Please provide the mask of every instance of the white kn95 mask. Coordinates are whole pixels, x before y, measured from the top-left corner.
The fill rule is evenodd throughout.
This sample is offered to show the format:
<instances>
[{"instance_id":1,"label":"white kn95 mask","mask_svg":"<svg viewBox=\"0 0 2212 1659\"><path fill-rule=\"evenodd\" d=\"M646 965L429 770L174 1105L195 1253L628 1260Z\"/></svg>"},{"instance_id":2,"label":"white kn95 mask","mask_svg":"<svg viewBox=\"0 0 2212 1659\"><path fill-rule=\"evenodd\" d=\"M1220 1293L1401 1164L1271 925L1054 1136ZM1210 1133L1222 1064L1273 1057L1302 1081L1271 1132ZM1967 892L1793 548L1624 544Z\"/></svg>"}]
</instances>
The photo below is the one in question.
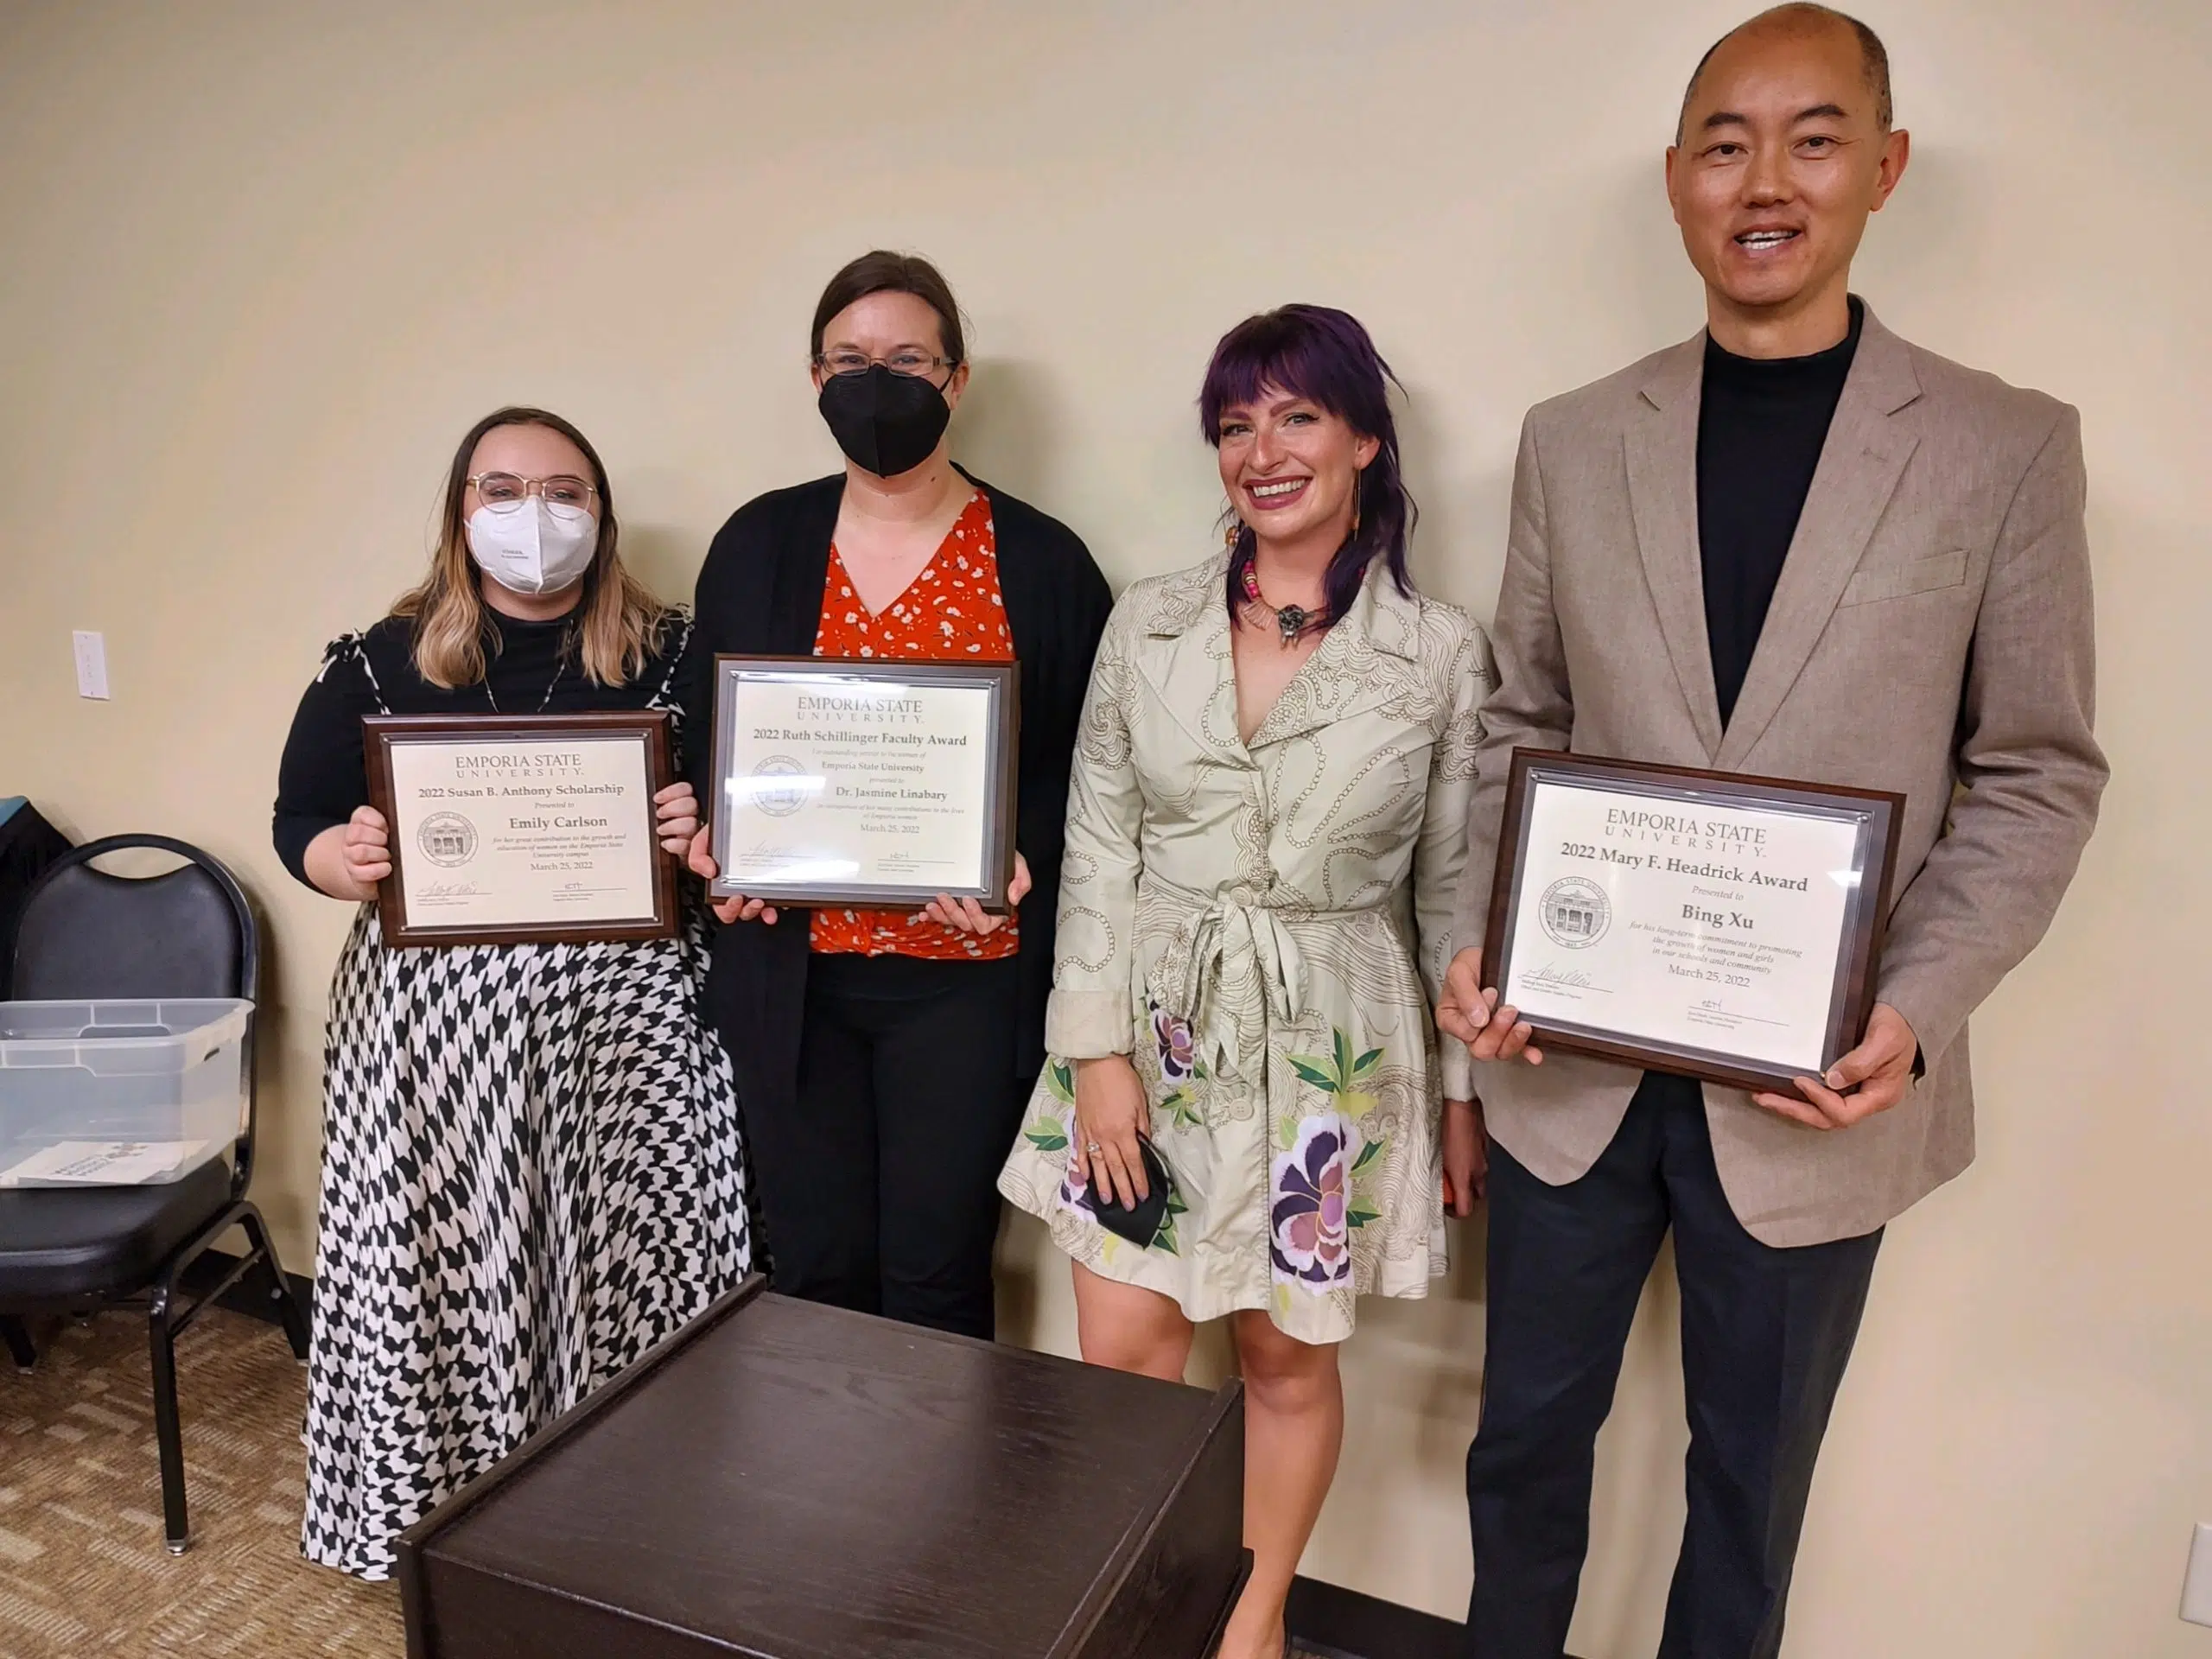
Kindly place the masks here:
<instances>
[{"instance_id":1,"label":"white kn95 mask","mask_svg":"<svg viewBox=\"0 0 2212 1659\"><path fill-rule=\"evenodd\" d=\"M589 569L596 550L598 522L583 508L551 505L533 496L503 512L482 505L468 518L466 525L469 550L481 569L503 587L521 595L536 595L563 591L581 579Z\"/></svg>"}]
</instances>

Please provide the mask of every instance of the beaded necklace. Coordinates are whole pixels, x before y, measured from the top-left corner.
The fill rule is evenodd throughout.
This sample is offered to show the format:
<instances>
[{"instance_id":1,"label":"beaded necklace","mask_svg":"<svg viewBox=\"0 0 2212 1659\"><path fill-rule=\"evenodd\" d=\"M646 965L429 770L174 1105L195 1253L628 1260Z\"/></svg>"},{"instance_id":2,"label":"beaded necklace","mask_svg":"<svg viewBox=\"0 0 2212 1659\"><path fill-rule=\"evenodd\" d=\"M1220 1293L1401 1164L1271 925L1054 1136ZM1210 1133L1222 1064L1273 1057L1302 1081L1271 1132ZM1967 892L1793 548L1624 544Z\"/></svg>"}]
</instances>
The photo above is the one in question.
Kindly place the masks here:
<instances>
[{"instance_id":1,"label":"beaded necklace","mask_svg":"<svg viewBox=\"0 0 2212 1659\"><path fill-rule=\"evenodd\" d=\"M1276 607L1263 599L1255 569L1255 561L1248 554L1242 565L1241 586L1248 601L1273 616L1282 645L1287 649L1307 632L1325 629L1328 623L1328 613L1325 607L1312 611L1300 606Z\"/></svg>"}]
</instances>

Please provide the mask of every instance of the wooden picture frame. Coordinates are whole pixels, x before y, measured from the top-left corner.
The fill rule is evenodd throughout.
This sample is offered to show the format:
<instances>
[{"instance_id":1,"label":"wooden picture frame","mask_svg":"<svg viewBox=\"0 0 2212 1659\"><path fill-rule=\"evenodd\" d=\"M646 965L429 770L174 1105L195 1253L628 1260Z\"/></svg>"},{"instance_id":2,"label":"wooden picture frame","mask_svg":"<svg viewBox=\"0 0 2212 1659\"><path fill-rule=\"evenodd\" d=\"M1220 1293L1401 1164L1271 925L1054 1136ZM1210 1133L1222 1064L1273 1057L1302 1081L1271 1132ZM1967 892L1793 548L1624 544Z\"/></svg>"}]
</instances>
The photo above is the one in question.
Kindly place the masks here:
<instances>
[{"instance_id":1,"label":"wooden picture frame","mask_svg":"<svg viewBox=\"0 0 2212 1659\"><path fill-rule=\"evenodd\" d=\"M594 941L637 941L674 937L681 922L675 860L660 849L653 796L673 780L669 715L658 709L525 715L372 715L361 721L370 802L386 821L392 869L378 887L383 942L393 947ZM410 899L409 881L449 861L433 851L442 844L465 861L473 861L480 832L465 806L423 811L419 799L399 800L394 752L411 745L410 760L458 748L470 753L453 759L560 754L563 743L582 741L600 748L611 740L629 740L639 746L645 800L640 804L650 861L649 877L632 876L618 884L625 897L636 899L619 914L563 919L530 903L528 918L462 922L437 917L419 891ZM483 767L462 768L471 780L463 787L509 790L507 797L464 797L470 801L520 800L522 810L541 798L557 816L569 791L592 791L586 766L572 779L537 776L506 784L488 760ZM590 853L570 853L559 840L571 831L556 828L546 843L569 863ZM594 874L587 865L567 887L578 887ZM596 798L584 791L573 798L588 806ZM441 826L430 820L459 817L461 824ZM563 768L517 767L540 774ZM604 758L624 765L620 753Z\"/></svg>"},{"instance_id":2,"label":"wooden picture frame","mask_svg":"<svg viewBox=\"0 0 2212 1659\"><path fill-rule=\"evenodd\" d=\"M987 912L1004 913L1014 872L1020 727L1020 668L1013 663L906 662L827 658L722 654L715 658L710 799L702 804L719 874L709 890L719 899L741 894L779 905L918 908L942 893L974 899ZM740 758L738 699L747 683L779 685L817 683L825 696L842 687L871 698L910 687L941 691L971 689L988 696L981 801L972 804L982 844L977 855L982 880L969 884L840 879L833 874L804 874L789 880L733 876L730 842L734 813L726 810ZM918 730L894 740L907 744L919 735L925 747L880 756L839 756L840 765L850 761L850 780L895 792L898 782L889 775L871 779L867 769L875 760L899 763L911 774L910 759L927 759L931 734ZM755 778L770 764L787 764L793 784L788 791L760 788L757 793L789 796L803 808L807 787L819 791L828 785L811 753L788 759L780 753L747 771ZM928 716L917 713L917 726L926 726ZM883 810L894 815L901 809L891 803ZM792 738L812 736L810 733L786 732Z\"/></svg>"},{"instance_id":3,"label":"wooden picture frame","mask_svg":"<svg viewBox=\"0 0 2212 1659\"><path fill-rule=\"evenodd\" d=\"M1897 837L1906 798L1896 793L1516 747L1513 753L1500 828L1484 947L1482 984L1499 990L1502 1007L1515 972L1518 922L1524 911L1522 893L1536 794L1546 787L1597 789L1694 809L1700 804L1856 823L1859 830L1842 926L1836 938L1813 942L1833 964L1818 1067L1782 1065L1727 1046L1641 1040L1615 1024L1519 1014L1532 1028L1534 1044L1755 1091L1796 1094L1795 1078L1821 1072L1862 1039L1875 997L1876 978L1892 897Z\"/></svg>"}]
</instances>

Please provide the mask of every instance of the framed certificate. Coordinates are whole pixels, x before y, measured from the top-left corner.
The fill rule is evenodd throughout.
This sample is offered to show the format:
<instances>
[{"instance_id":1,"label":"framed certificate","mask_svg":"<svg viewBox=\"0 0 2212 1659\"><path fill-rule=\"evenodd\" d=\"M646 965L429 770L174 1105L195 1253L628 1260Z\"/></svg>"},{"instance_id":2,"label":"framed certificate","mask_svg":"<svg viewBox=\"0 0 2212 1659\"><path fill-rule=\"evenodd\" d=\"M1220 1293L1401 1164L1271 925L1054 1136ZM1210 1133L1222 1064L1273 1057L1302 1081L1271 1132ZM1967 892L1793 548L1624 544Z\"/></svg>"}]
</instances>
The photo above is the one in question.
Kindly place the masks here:
<instances>
[{"instance_id":1,"label":"framed certificate","mask_svg":"<svg viewBox=\"0 0 2212 1659\"><path fill-rule=\"evenodd\" d=\"M986 910L1003 911L1013 872L1019 673L1014 664L882 663L857 659L723 656L716 662L710 847L720 873L710 891L793 904L918 906L940 893L974 899Z\"/></svg>"},{"instance_id":2,"label":"framed certificate","mask_svg":"<svg viewBox=\"0 0 2212 1659\"><path fill-rule=\"evenodd\" d=\"M1797 1076L1818 1076L1863 1037L1887 914L1903 796L1524 749L1513 755L1486 932L1484 980L1533 1027L1537 1043L1743 1088L1789 1093Z\"/></svg>"},{"instance_id":3,"label":"framed certificate","mask_svg":"<svg viewBox=\"0 0 2212 1659\"><path fill-rule=\"evenodd\" d=\"M673 936L679 919L672 861L658 848L653 794L671 779L667 715L644 711L524 716L368 716L362 720L371 803L386 819L393 869L378 891L383 941L393 946L575 940L635 940Z\"/></svg>"}]
</instances>

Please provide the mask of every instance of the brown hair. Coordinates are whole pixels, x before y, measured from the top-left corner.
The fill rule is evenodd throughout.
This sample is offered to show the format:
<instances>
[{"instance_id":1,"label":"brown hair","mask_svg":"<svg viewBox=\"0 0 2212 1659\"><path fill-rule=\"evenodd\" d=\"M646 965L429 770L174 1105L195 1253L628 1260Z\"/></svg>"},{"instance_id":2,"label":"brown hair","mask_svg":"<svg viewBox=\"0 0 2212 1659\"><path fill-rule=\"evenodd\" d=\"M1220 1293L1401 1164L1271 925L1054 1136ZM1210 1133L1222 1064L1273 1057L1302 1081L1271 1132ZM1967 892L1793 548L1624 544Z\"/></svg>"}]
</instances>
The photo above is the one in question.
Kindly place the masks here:
<instances>
[{"instance_id":1,"label":"brown hair","mask_svg":"<svg viewBox=\"0 0 2212 1659\"><path fill-rule=\"evenodd\" d=\"M575 425L548 410L508 406L482 418L462 438L454 455L447 483L437 545L426 579L395 602L393 615L415 620L412 659L424 680L445 690L480 683L486 673L485 635L497 622L481 598L477 574L467 544L464 505L474 452L485 435L503 426L543 426L570 441L587 459L598 496L598 537L593 563L584 578L575 634L588 680L603 686L620 686L639 673L660 645L670 612L619 561L617 524L606 469L595 448Z\"/></svg>"},{"instance_id":2,"label":"brown hair","mask_svg":"<svg viewBox=\"0 0 2212 1659\"><path fill-rule=\"evenodd\" d=\"M883 292L908 293L926 302L938 316L944 353L956 364L965 361L964 339L958 306L946 280L933 264L920 256L876 250L851 261L830 279L815 310L810 335L810 354L820 354L827 327L842 310L868 296Z\"/></svg>"}]
</instances>

